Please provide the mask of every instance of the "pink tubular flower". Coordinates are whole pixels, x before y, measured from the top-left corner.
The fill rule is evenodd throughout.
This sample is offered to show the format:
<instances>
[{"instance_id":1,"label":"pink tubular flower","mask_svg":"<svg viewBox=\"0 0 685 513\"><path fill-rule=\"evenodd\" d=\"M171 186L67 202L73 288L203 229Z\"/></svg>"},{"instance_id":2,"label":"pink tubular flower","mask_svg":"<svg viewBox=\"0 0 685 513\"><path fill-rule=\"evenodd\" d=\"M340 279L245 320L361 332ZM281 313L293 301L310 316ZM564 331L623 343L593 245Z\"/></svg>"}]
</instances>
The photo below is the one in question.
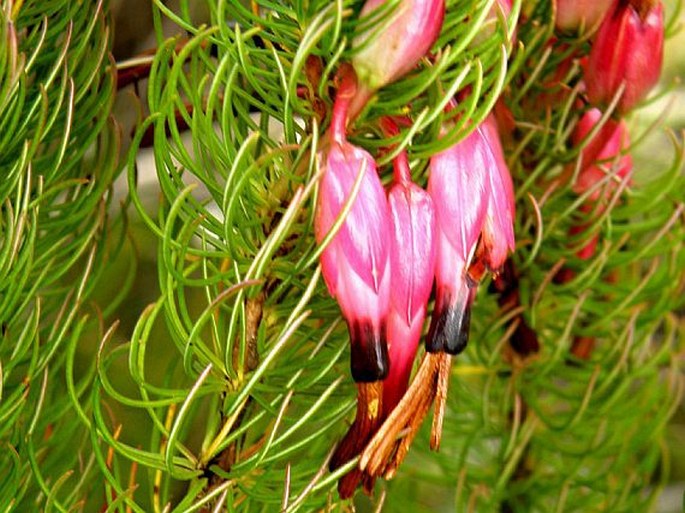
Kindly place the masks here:
<instances>
[{"instance_id":1,"label":"pink tubular flower","mask_svg":"<svg viewBox=\"0 0 685 513\"><path fill-rule=\"evenodd\" d=\"M598 106L609 104L621 87L626 85L617 108L621 112L627 112L643 99L658 81L662 67L664 30L662 4L644 1L639 4L646 8L638 10L626 0L621 0L613 13L607 16L600 27L590 53L585 75L588 96L591 102Z\"/></svg>"},{"instance_id":2,"label":"pink tubular flower","mask_svg":"<svg viewBox=\"0 0 685 513\"><path fill-rule=\"evenodd\" d=\"M385 416L389 414L405 393L425 319L426 307L431 292L434 276L436 251L434 242L435 216L433 202L428 193L411 181L406 153L402 152L394 161L396 182L388 194L393 227L393 236L390 261L392 289L390 313L388 323L388 347L390 362L390 371L384 383L383 408Z\"/></svg>"},{"instance_id":3,"label":"pink tubular flower","mask_svg":"<svg viewBox=\"0 0 685 513\"><path fill-rule=\"evenodd\" d=\"M360 18L378 19L377 10L385 8L387 12L372 28L355 38L353 45L358 51L351 59L360 82L358 91L350 110L350 118L354 117L361 109L374 91L398 79L416 66L420 60L428 52L440 33L445 15L445 0L401 0L394 9L388 10L387 0L367 0L360 14Z\"/></svg>"},{"instance_id":4,"label":"pink tubular flower","mask_svg":"<svg viewBox=\"0 0 685 513\"><path fill-rule=\"evenodd\" d=\"M436 209L437 240L436 271L436 302L426 345L428 352L445 352L456 355L464 349L467 341L470 318L471 293L466 278L466 270L484 225L491 191L489 172L494 172L496 165L486 139L481 130L475 129L465 140L431 157L428 191L432 198Z\"/></svg>"},{"instance_id":5,"label":"pink tubular flower","mask_svg":"<svg viewBox=\"0 0 685 513\"><path fill-rule=\"evenodd\" d=\"M345 138L345 118L350 99L354 92L354 82L349 80L340 86L334 108L330 146L322 155L323 167L315 218L315 231L317 240L320 244L331 229L352 194L356 182L362 172L357 193L342 225L321 255L322 272L329 291L338 301L349 328L352 350L351 366L353 378L358 382L374 382L386 377L388 370L386 335L386 323L390 305L390 261L391 223L389 206L372 157L368 152L347 142Z\"/></svg>"},{"instance_id":6,"label":"pink tubular flower","mask_svg":"<svg viewBox=\"0 0 685 513\"><path fill-rule=\"evenodd\" d=\"M580 30L585 33L592 31L599 25L615 2L615 0L556 0L556 17L555 21L558 28L565 31Z\"/></svg>"}]
</instances>

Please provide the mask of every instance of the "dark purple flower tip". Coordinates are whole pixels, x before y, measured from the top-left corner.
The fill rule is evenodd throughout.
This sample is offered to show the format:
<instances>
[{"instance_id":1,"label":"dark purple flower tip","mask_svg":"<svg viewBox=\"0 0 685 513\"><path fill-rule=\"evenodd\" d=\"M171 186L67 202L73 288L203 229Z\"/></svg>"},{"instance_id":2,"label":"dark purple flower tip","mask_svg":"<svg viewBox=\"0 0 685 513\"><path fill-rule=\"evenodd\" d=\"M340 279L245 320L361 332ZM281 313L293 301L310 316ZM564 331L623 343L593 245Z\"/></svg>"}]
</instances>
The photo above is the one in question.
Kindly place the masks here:
<instances>
[{"instance_id":1,"label":"dark purple flower tip","mask_svg":"<svg viewBox=\"0 0 685 513\"><path fill-rule=\"evenodd\" d=\"M368 383L385 379L389 371L389 361L385 328L376 328L370 320L358 320L347 321L351 340L351 371L353 379L359 383Z\"/></svg>"},{"instance_id":2,"label":"dark purple flower tip","mask_svg":"<svg viewBox=\"0 0 685 513\"><path fill-rule=\"evenodd\" d=\"M470 328L471 308L470 293L468 287L463 286L455 298L446 290L438 291L435 308L432 317L426 344L426 351L433 353L444 352L453 355L461 354L467 346Z\"/></svg>"}]
</instances>

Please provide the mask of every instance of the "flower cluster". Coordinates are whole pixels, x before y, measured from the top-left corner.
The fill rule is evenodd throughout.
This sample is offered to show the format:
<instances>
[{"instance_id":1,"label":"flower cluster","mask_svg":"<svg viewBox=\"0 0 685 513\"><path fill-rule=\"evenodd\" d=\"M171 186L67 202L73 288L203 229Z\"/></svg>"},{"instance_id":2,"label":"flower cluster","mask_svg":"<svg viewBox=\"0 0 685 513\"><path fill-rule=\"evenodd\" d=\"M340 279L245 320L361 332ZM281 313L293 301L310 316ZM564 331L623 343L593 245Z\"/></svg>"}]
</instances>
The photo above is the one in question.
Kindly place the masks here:
<instances>
[{"instance_id":1,"label":"flower cluster","mask_svg":"<svg viewBox=\"0 0 685 513\"><path fill-rule=\"evenodd\" d=\"M661 0L606 0L591 2L556 0L556 26L562 31L577 31L591 37L590 54L582 58L583 80L582 84L590 109L584 112L577 124L571 138L572 145L580 149L577 162L570 164L567 174L576 177L571 189L583 198L579 208L580 221L570 227L570 234L576 256L582 260L590 260L596 253L600 238L596 224L610 208L618 202L623 191L631 183L633 168L628 130L623 116L635 108L658 82L662 67L664 35L663 6ZM570 351L579 358L588 358L594 346L594 337L576 337ZM564 267L555 278L558 283L573 279L574 272Z\"/></svg>"},{"instance_id":2,"label":"flower cluster","mask_svg":"<svg viewBox=\"0 0 685 513\"><path fill-rule=\"evenodd\" d=\"M325 245L320 258L325 284L338 302L350 334L352 376L358 387L357 412L354 422L333 455L330 466L334 470L360 454L360 465L339 481L340 496L349 498L360 483L369 491L379 475L391 476L402 460L431 403L436 402L432 447L438 448L451 356L462 352L468 339L470 308L479 282L486 271L499 272L514 244L514 204L512 180L504 157L494 118L471 128L471 134L464 140L431 157L427 191L413 182L406 150L399 151L393 162L394 180L386 194L383 188L373 156L347 140L348 124L360 113L373 92L412 70L427 53L440 32L445 8L443 0L400 1L378 32L361 34L353 43L360 48L350 64L340 66L329 134L319 155L322 171L315 220L316 241ZM424 328L427 308L434 282L436 295L423 363L409 388L416 353ZM391 137L399 133L398 124L407 120L383 116L378 127ZM373 16L376 10L387 8L384 1L369 0L360 15ZM501 9L508 14L511 3L503 2ZM410 434L398 440L398 433L408 430Z\"/></svg>"},{"instance_id":3,"label":"flower cluster","mask_svg":"<svg viewBox=\"0 0 685 513\"><path fill-rule=\"evenodd\" d=\"M468 129L467 137L430 157L426 191L413 181L407 150L387 149L395 152L393 181L385 191L374 156L348 141L348 131L376 91L431 60L430 50L442 29L445 0L368 0L359 15L366 20L382 20L354 38L351 62L340 65L330 127L319 155L322 171L315 221L317 241L323 245L321 264L326 285L339 304L349 330L351 345L351 372L358 389L356 418L331 458L330 467L336 469L358 456L358 465L338 482L341 497L350 497L360 484L370 492L377 476L391 477L400 465L430 407L434 405L431 448L439 448L452 357L462 352L468 342L471 308L484 275L491 272L501 290L508 288L501 274L514 276L508 256L515 250L514 224L515 214L514 187L501 142L499 126L511 132L516 129L511 113L501 100L482 124L459 118ZM594 255L599 239L588 219L606 214L631 180L632 168L626 124L620 117L640 103L659 78L663 43L663 6L655 0L621 0L590 2L555 1L556 25L561 33L550 41L551 46L564 39L563 32L575 31L591 43L590 54L582 59L583 80L577 105L583 111L570 142L578 148L578 161L569 165L563 178L571 183L570 189L581 197L581 220L571 228L571 238L583 241L574 251L581 260ZM404 123L411 123L412 106L408 104L403 117L381 116L374 129L394 138ZM415 356L424 330L432 290L435 300L425 342L425 353L410 383ZM511 15L512 2L499 0L488 13L487 27ZM455 100L451 98L439 138L453 130ZM562 98L556 92L535 100L548 109ZM554 80L560 81L577 55L570 55L557 70ZM513 336L532 333L521 318ZM516 39L516 27L507 30L507 39Z\"/></svg>"},{"instance_id":4,"label":"flower cluster","mask_svg":"<svg viewBox=\"0 0 685 513\"><path fill-rule=\"evenodd\" d=\"M577 166L579 171L572 190L586 198L579 211L586 217L597 218L604 213L613 193L621 190L620 185L629 185L632 173L632 159L628 152L630 144L625 122L618 117L630 111L641 102L658 81L662 66L664 33L663 2L656 0L604 0L596 2L585 2L557 0L556 24L561 31L577 30L592 35L590 53L583 61L583 81L588 101L593 107L584 114L577 125L571 141L581 149ZM580 259L589 259L594 255L599 238L595 233L576 253ZM571 228L571 236L581 236L592 223L581 223ZM615 105L612 118L603 116L603 110Z\"/></svg>"}]
</instances>

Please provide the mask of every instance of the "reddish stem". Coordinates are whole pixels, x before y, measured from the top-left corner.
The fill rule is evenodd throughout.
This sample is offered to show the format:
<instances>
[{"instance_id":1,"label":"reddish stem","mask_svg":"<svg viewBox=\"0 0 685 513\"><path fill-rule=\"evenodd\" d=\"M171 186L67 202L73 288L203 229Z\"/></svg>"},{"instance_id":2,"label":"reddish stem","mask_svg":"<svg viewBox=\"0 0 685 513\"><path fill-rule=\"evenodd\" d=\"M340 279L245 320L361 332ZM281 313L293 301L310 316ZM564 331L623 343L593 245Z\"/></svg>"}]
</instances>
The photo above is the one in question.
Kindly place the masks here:
<instances>
[{"instance_id":1,"label":"reddish stem","mask_svg":"<svg viewBox=\"0 0 685 513\"><path fill-rule=\"evenodd\" d=\"M595 337L580 336L574 337L573 343L571 349L571 353L577 357L584 360L589 360L595 347L596 341Z\"/></svg>"},{"instance_id":2,"label":"reddish stem","mask_svg":"<svg viewBox=\"0 0 685 513\"><path fill-rule=\"evenodd\" d=\"M405 186L412 182L411 171L409 165L408 156L406 150L403 150L393 159L394 177L395 182ZM397 124L394 119L388 116L381 117L380 124L381 128L386 136L393 137L400 133Z\"/></svg>"},{"instance_id":3,"label":"reddish stem","mask_svg":"<svg viewBox=\"0 0 685 513\"><path fill-rule=\"evenodd\" d=\"M338 84L336 96L333 108L331 126L331 136L334 142L343 143L346 139L346 129L350 104L357 91L357 82L354 70L349 64L343 64L338 73Z\"/></svg>"},{"instance_id":4,"label":"reddish stem","mask_svg":"<svg viewBox=\"0 0 685 513\"><path fill-rule=\"evenodd\" d=\"M351 101L351 105L349 109L348 116L349 120L352 121L358 116L365 107L369 100L374 94L374 90L369 89L363 82L357 86L358 87L353 99Z\"/></svg>"},{"instance_id":5,"label":"reddish stem","mask_svg":"<svg viewBox=\"0 0 685 513\"><path fill-rule=\"evenodd\" d=\"M398 183L404 185L408 185L412 180L411 173L410 169L406 150L402 150L393 160L393 171L394 180Z\"/></svg>"}]
</instances>

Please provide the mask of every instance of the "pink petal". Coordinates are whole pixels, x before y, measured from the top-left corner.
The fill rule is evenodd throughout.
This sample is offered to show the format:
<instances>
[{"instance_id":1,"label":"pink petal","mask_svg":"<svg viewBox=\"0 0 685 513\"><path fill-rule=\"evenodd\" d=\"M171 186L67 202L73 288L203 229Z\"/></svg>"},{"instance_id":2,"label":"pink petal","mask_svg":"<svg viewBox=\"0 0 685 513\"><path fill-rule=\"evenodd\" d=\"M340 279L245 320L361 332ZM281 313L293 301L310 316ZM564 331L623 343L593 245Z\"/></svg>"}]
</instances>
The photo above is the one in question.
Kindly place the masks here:
<instances>
[{"instance_id":1,"label":"pink petal","mask_svg":"<svg viewBox=\"0 0 685 513\"><path fill-rule=\"evenodd\" d=\"M383 409L386 416L393 410L406 391L414 360L421 336L426 311L424 307L418 309L415 316L408 325L403 314L392 308L387 322L388 350L390 365L388 376L384 381L383 394Z\"/></svg>"},{"instance_id":2,"label":"pink petal","mask_svg":"<svg viewBox=\"0 0 685 513\"><path fill-rule=\"evenodd\" d=\"M495 167L491 153L487 149L487 143L483 135L479 130L475 130L466 139L431 158L428 191L434 202L438 227L463 261L467 261L477 241L483 226L490 194L489 170Z\"/></svg>"},{"instance_id":3,"label":"pink petal","mask_svg":"<svg viewBox=\"0 0 685 513\"><path fill-rule=\"evenodd\" d=\"M424 308L430 294L434 277L436 251L434 243L435 217L433 202L428 193L413 183L394 185L389 194L389 200L393 229L393 239L390 260L393 292L391 297L392 307L405 318L405 324L410 324L418 311Z\"/></svg>"},{"instance_id":4,"label":"pink petal","mask_svg":"<svg viewBox=\"0 0 685 513\"><path fill-rule=\"evenodd\" d=\"M359 173L365 168L358 193L344 223L331 243L337 245L338 258L344 257L350 267L370 289L377 293L380 287L379 282L389 261L389 251L391 231L389 208L383 187L377 174L374 159L365 151L347 143L341 144L334 143L326 157L326 166L320 186L316 235L319 242L325 237L350 196ZM336 289L335 280L331 279L332 288Z\"/></svg>"},{"instance_id":5,"label":"pink petal","mask_svg":"<svg viewBox=\"0 0 685 513\"><path fill-rule=\"evenodd\" d=\"M488 206L483 235L489 266L492 270L499 270L505 262L508 252L515 250L515 240L513 226L515 211L515 202L511 175L505 161L494 118L490 117L481 128L488 142L496 164L489 174L491 193L490 201Z\"/></svg>"},{"instance_id":6,"label":"pink petal","mask_svg":"<svg viewBox=\"0 0 685 513\"><path fill-rule=\"evenodd\" d=\"M625 82L625 89L619 103L619 111L627 112L646 96L659 79L663 58L663 8L661 1L642 18L629 3L621 2L612 15L606 17L598 32L590 53L585 75L588 95L591 102L599 106L609 104L621 86Z\"/></svg>"}]
</instances>

